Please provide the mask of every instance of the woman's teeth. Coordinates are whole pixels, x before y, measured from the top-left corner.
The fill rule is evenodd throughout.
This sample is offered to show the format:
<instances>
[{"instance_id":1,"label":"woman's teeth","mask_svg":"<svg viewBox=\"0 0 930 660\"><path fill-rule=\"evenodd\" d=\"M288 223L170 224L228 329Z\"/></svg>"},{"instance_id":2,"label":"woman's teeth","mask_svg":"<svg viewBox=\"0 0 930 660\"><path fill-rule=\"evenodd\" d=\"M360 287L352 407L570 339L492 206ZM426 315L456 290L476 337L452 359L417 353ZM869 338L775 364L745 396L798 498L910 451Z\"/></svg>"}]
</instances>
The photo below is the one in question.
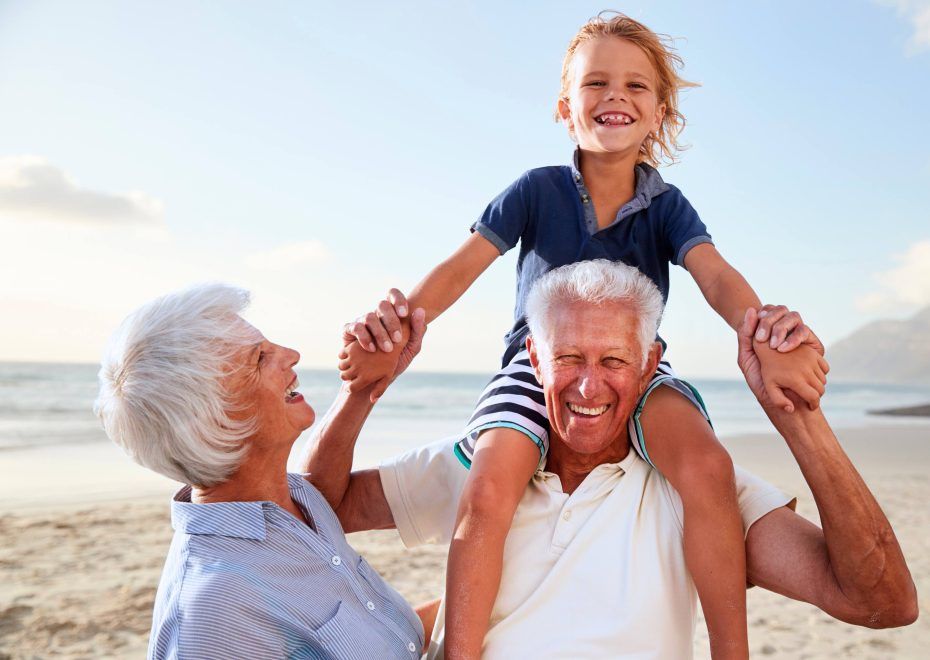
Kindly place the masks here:
<instances>
[{"instance_id":1,"label":"woman's teeth","mask_svg":"<svg viewBox=\"0 0 930 660\"><path fill-rule=\"evenodd\" d=\"M609 408L609 404L594 408L589 408L576 405L577 404L567 403L568 408L573 412L577 414L581 414L589 416L598 416L604 413Z\"/></svg>"}]
</instances>

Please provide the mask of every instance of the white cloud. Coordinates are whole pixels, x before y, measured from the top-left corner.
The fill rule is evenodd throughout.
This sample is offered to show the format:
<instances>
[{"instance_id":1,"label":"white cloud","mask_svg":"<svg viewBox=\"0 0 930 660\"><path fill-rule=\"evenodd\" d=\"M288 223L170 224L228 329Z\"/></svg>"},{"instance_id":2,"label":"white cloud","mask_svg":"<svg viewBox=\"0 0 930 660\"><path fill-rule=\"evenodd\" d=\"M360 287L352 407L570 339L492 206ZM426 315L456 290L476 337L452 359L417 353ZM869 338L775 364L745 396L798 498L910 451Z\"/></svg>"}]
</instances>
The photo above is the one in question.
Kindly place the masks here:
<instances>
[{"instance_id":1,"label":"white cloud","mask_svg":"<svg viewBox=\"0 0 930 660\"><path fill-rule=\"evenodd\" d=\"M140 192L116 194L84 189L72 178L59 168L42 158L33 156L0 157L0 213L16 219L36 219L91 224L136 223L153 223L158 221L162 214L162 205L159 200Z\"/></svg>"},{"instance_id":2,"label":"white cloud","mask_svg":"<svg viewBox=\"0 0 930 660\"><path fill-rule=\"evenodd\" d=\"M930 0L878 0L879 4L894 8L897 14L910 22L913 29L913 33L909 42L908 47L911 52L915 52L930 49Z\"/></svg>"},{"instance_id":3,"label":"white cloud","mask_svg":"<svg viewBox=\"0 0 930 660\"><path fill-rule=\"evenodd\" d=\"M893 311L903 306L910 307L920 307L930 304L930 239L912 244L905 254L895 256L898 265L889 270L875 275L876 280L880 286L880 290L867 293L856 301L858 308L865 311Z\"/></svg>"},{"instance_id":4,"label":"white cloud","mask_svg":"<svg viewBox=\"0 0 930 660\"><path fill-rule=\"evenodd\" d=\"M324 264L331 260L331 255L325 245L315 240L309 240L284 245L247 256L245 262L248 267L257 270L277 272L281 272L304 266L314 266Z\"/></svg>"}]
</instances>

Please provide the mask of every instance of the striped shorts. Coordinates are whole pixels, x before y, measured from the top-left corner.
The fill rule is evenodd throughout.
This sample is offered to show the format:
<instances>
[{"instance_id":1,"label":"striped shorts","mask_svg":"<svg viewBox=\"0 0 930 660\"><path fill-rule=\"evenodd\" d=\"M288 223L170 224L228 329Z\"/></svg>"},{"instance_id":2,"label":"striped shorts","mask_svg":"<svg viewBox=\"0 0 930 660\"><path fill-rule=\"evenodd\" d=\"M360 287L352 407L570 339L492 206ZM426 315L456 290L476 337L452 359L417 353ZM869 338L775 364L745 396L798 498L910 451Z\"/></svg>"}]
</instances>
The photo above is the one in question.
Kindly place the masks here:
<instances>
[{"instance_id":1,"label":"striped shorts","mask_svg":"<svg viewBox=\"0 0 930 660\"><path fill-rule=\"evenodd\" d=\"M537 380L529 360L528 351L524 348L502 369L491 380L482 393L461 439L455 444L454 451L459 460L466 468L470 468L478 437L484 431L491 428L511 428L524 434L536 445L540 453L540 468L544 463L549 447L549 425L543 391ZM663 360L659 364L655 373L630 416L628 423L629 435L633 447L642 458L655 468L646 449L645 436L639 420L649 394L661 385L672 387L695 405L707 421L711 422L702 398L697 389L677 376L668 362Z\"/></svg>"}]
</instances>

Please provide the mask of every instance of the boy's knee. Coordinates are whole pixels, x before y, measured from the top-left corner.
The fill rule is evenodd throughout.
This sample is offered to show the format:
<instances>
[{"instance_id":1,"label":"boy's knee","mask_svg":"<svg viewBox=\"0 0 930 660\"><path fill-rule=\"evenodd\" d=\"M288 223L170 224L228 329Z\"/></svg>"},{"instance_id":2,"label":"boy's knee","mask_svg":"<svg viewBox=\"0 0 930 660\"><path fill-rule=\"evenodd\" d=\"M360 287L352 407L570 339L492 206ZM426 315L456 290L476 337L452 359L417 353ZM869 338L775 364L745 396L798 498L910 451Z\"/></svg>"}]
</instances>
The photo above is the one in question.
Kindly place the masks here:
<instances>
[{"instance_id":1,"label":"boy's knee","mask_svg":"<svg viewBox=\"0 0 930 660\"><path fill-rule=\"evenodd\" d=\"M722 446L716 444L689 458L683 465L678 477L673 484L685 504L689 503L735 501L736 497L735 473L732 459Z\"/></svg>"}]
</instances>

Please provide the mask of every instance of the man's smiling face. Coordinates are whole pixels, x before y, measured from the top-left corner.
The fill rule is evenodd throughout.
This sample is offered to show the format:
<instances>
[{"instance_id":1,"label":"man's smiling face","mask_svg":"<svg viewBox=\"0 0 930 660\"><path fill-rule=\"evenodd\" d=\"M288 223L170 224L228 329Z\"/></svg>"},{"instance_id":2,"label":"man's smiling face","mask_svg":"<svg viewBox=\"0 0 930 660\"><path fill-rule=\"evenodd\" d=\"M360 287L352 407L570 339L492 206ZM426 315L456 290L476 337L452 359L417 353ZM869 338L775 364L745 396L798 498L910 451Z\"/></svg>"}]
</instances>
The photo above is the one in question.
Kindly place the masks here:
<instances>
[{"instance_id":1,"label":"man's smiling face","mask_svg":"<svg viewBox=\"0 0 930 660\"><path fill-rule=\"evenodd\" d=\"M590 151L618 153L638 153L641 145L650 132L658 130L665 112L665 106L658 103L656 71L646 53L637 45L620 37L604 36L582 43L573 54L571 81L567 98L559 102L560 113L581 148Z\"/></svg>"},{"instance_id":2,"label":"man's smiling face","mask_svg":"<svg viewBox=\"0 0 930 660\"><path fill-rule=\"evenodd\" d=\"M648 359L644 361L638 333L639 323L635 311L624 301L597 304L577 302L557 306L550 314L547 325L547 336L529 339L530 359L543 386L552 433L552 443L561 442L574 452L587 455L604 455L604 460L620 460L627 452L627 420L653 373L658 359L658 350L655 345L651 348Z\"/></svg>"}]
</instances>

